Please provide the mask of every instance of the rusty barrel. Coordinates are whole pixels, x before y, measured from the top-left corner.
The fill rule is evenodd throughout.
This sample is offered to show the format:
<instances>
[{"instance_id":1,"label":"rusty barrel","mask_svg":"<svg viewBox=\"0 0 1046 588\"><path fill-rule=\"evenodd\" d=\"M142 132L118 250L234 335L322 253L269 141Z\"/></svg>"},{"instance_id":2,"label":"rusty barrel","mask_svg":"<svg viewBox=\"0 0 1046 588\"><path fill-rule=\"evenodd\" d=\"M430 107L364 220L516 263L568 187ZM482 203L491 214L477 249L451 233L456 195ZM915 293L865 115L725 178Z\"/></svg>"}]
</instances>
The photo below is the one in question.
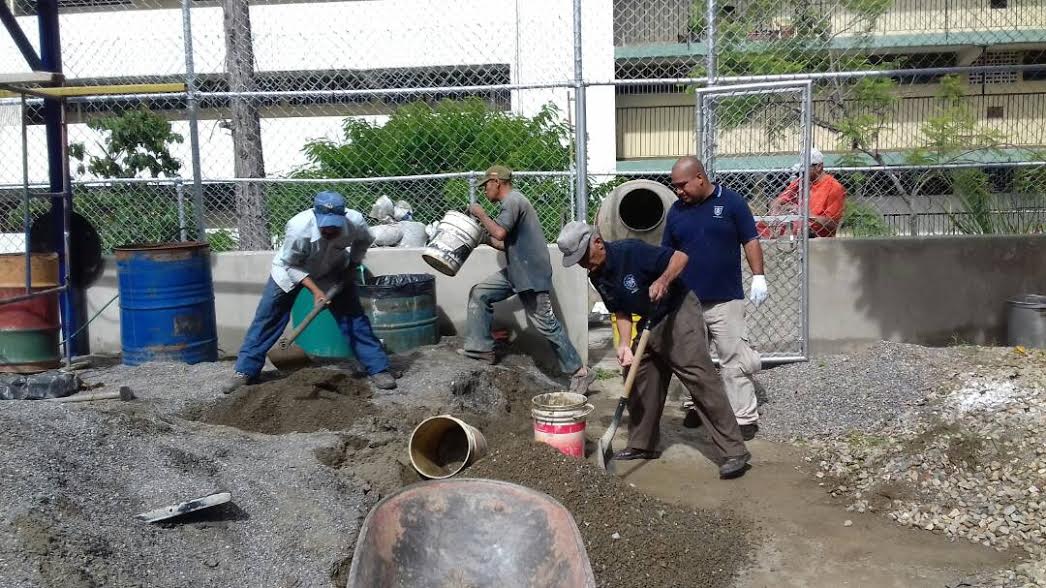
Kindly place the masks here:
<instances>
[{"instance_id":1,"label":"rusty barrel","mask_svg":"<svg viewBox=\"0 0 1046 588\"><path fill-rule=\"evenodd\" d=\"M123 364L136 365L152 361L172 361L190 364L217 360L218 353L213 284L210 263L210 252L208 244L200 242L125 245L115 249L119 287L121 339Z\"/></svg>"},{"instance_id":2,"label":"rusty barrel","mask_svg":"<svg viewBox=\"0 0 1046 588\"><path fill-rule=\"evenodd\" d=\"M51 293L0 306L0 372L23 373L37 373L58 367L60 360L59 342L60 326L57 293ZM0 300L26 295L26 271L25 254L0 254ZM55 253L35 253L30 255L31 290L38 291L56 288L59 284L58 276L59 272L58 257Z\"/></svg>"}]
</instances>

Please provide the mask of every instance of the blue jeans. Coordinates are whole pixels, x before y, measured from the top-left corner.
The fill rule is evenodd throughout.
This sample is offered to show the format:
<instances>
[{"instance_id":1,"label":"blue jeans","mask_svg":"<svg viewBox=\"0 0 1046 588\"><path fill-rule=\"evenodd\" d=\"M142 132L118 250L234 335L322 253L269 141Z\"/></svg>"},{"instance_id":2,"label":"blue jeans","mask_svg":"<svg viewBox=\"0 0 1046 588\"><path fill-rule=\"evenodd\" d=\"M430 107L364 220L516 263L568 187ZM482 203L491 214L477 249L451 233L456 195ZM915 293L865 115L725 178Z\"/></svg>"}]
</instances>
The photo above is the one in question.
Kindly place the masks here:
<instances>
[{"instance_id":1,"label":"blue jeans","mask_svg":"<svg viewBox=\"0 0 1046 588\"><path fill-rule=\"evenodd\" d=\"M467 311L467 335L464 347L466 351L485 352L493 351L494 343L491 333L493 318L493 304L507 299L516 294L503 269L471 288ZM582 367L582 361L554 313L549 292L537 292L528 290L518 293L529 319L538 330L550 343L557 357L562 371L567 374L572 374Z\"/></svg>"},{"instance_id":2,"label":"blue jeans","mask_svg":"<svg viewBox=\"0 0 1046 588\"><path fill-rule=\"evenodd\" d=\"M288 293L283 291L270 277L266 285L252 323L248 330L237 359L235 370L253 379L260 374L268 351L276 344L289 322L291 309L301 286ZM361 306L355 282L349 277L344 283L342 291L330 302L328 308L334 317L342 334L346 337L355 356L363 365L370 376L389 369L389 361Z\"/></svg>"}]
</instances>

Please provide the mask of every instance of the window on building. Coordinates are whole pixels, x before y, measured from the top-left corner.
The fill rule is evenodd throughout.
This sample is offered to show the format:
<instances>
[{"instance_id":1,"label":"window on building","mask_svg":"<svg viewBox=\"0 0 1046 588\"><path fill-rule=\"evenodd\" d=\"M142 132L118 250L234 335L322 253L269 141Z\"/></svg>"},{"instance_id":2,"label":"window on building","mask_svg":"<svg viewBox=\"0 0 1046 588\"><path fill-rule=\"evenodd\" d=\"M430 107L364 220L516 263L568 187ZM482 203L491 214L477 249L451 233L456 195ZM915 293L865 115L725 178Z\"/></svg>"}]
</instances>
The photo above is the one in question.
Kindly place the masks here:
<instances>
[{"instance_id":1,"label":"window on building","mask_svg":"<svg viewBox=\"0 0 1046 588\"><path fill-rule=\"evenodd\" d=\"M953 67L957 65L956 54L951 52L930 52L926 53L916 53L908 55L886 54L873 55L868 58L870 62L888 69L907 70L946 67ZM901 74L892 77L900 84L928 84L937 83L942 76L938 74Z\"/></svg>"},{"instance_id":2,"label":"window on building","mask_svg":"<svg viewBox=\"0 0 1046 588\"><path fill-rule=\"evenodd\" d=\"M1034 70L1025 70L1023 73L1023 79L1026 81L1046 81L1046 51L1041 50L1037 51L1027 51L1023 53L1022 63L1026 65L1042 65L1044 69Z\"/></svg>"},{"instance_id":3,"label":"window on building","mask_svg":"<svg viewBox=\"0 0 1046 588\"><path fill-rule=\"evenodd\" d=\"M1004 9L1008 7L1008 0L990 0L990 7L993 9Z\"/></svg>"},{"instance_id":4,"label":"window on building","mask_svg":"<svg viewBox=\"0 0 1046 588\"><path fill-rule=\"evenodd\" d=\"M1005 110L1003 106L987 106L987 119L1003 119L1005 114Z\"/></svg>"}]
</instances>

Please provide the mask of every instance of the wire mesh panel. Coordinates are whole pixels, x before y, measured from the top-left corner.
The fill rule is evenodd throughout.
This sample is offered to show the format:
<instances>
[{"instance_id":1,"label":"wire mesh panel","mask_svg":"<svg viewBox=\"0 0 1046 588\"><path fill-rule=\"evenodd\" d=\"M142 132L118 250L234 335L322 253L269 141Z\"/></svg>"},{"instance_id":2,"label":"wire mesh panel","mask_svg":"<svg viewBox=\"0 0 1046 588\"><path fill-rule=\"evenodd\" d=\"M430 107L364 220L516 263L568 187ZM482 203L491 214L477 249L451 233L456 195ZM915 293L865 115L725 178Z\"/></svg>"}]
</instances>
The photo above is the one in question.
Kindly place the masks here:
<instances>
[{"instance_id":1,"label":"wire mesh panel","mask_svg":"<svg viewBox=\"0 0 1046 588\"><path fill-rule=\"evenodd\" d=\"M809 235L833 236L842 214L841 201L836 215L829 212L831 218L810 218L810 185L822 168L811 165L810 84L768 83L707 88L697 93L700 119L696 125L701 130L695 138L710 173L718 183L742 193L753 212L762 247L764 267L770 289L770 298L760 306L749 305L747 312L748 336L765 360L787 360L806 359L808 354L807 241ZM763 173L746 173L738 161L719 154L722 147L740 139L765 162ZM743 264L745 284L750 283L752 258Z\"/></svg>"}]
</instances>

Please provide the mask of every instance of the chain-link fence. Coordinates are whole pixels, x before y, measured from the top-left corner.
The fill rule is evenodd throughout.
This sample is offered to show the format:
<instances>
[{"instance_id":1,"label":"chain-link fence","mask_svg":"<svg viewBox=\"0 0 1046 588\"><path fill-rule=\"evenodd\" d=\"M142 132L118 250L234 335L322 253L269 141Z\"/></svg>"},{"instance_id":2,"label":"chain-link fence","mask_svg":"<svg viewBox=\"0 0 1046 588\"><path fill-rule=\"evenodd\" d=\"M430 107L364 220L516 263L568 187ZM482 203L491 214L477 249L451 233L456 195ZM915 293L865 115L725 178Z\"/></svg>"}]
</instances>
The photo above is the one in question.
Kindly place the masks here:
<instances>
[{"instance_id":1,"label":"chain-link fence","mask_svg":"<svg viewBox=\"0 0 1046 588\"><path fill-rule=\"evenodd\" d=\"M105 250L132 241L208 238L216 250L270 249L280 242L283 224L321 189L336 189L365 215L382 196L409 209L408 221L428 224L477 197L476 173L495 163L519 170L517 186L534 201L549 239L567 219L591 217L605 195L624 178L645 177L664 182L676 157L700 153L720 180L747 195L769 251L788 251L809 236L838 238L1044 232L1046 144L1046 0L394 0L331 2L144 0L59 0L68 141L75 209L98 229ZM0 205L5 249L25 247L25 227L39 222L48 206L45 186L55 163L48 160L43 101L0 94ZM845 193L841 211L812 210L809 221L788 221L789 206L804 210L820 197L797 189L804 115L827 170ZM811 88L807 109L786 92L720 96L703 113L702 87L801 81ZM5 0L32 44L39 48L34 1ZM14 42L0 39L0 73L29 71ZM789 273L789 283L801 283L802 267L773 267L790 253L768 258L769 271ZM769 333L760 340L765 349L786 355L796 350ZM24 206L23 179L32 186L29 207ZM801 291L788 292L789 299L804 308ZM792 321L775 331L797 332Z\"/></svg>"},{"instance_id":2,"label":"chain-link fence","mask_svg":"<svg viewBox=\"0 0 1046 588\"><path fill-rule=\"evenodd\" d=\"M521 170L570 174L575 179L528 186L528 192L553 206L547 217L559 218L563 194L597 189L575 180L579 175L666 171L675 157L697 152L695 89L706 85L802 78L813 80L813 142L841 178L860 178L870 167L980 165L993 177L998 166L1046 160L1046 7L1041 0L978 1L970 0L542 0L381 1L361 3L286 3L233 0L212 4L158 0L59 2L66 85L86 87L68 100L69 142L75 145L74 181L182 177L191 202L208 203L202 228L238 234L237 247L269 247L289 189L282 180L346 180L365 192L353 206L366 209L375 190L418 184L422 193L408 197L421 217L440 217L450 188L433 185L432 174L465 174L499 162ZM777 138L795 114L769 96L733 103L716 121L718 170L740 171L790 168L796 158ZM27 109L29 178L45 182L48 168L40 100L31 98ZM0 115L0 185L21 181L18 125ZM1020 220L992 223L993 230L1032 231L1023 208L997 204L994 216L1018 215ZM913 213L976 217L978 210L958 209L969 200L950 198ZM18 21L36 43L35 2L8 0ZM852 200L870 208L887 202L847 179ZM149 140L122 151L111 139L124 132L144 132ZM157 169L126 164L139 155L163 157L176 164ZM170 124L166 139L147 129L152 122L134 114L144 110ZM5 38L0 53L13 70L23 67L16 48ZM948 231L939 219L897 235ZM889 207L878 210L885 226L896 227L900 213ZM578 130L578 112L585 113L585 129ZM839 237L861 234L839 228Z\"/></svg>"}]
</instances>

